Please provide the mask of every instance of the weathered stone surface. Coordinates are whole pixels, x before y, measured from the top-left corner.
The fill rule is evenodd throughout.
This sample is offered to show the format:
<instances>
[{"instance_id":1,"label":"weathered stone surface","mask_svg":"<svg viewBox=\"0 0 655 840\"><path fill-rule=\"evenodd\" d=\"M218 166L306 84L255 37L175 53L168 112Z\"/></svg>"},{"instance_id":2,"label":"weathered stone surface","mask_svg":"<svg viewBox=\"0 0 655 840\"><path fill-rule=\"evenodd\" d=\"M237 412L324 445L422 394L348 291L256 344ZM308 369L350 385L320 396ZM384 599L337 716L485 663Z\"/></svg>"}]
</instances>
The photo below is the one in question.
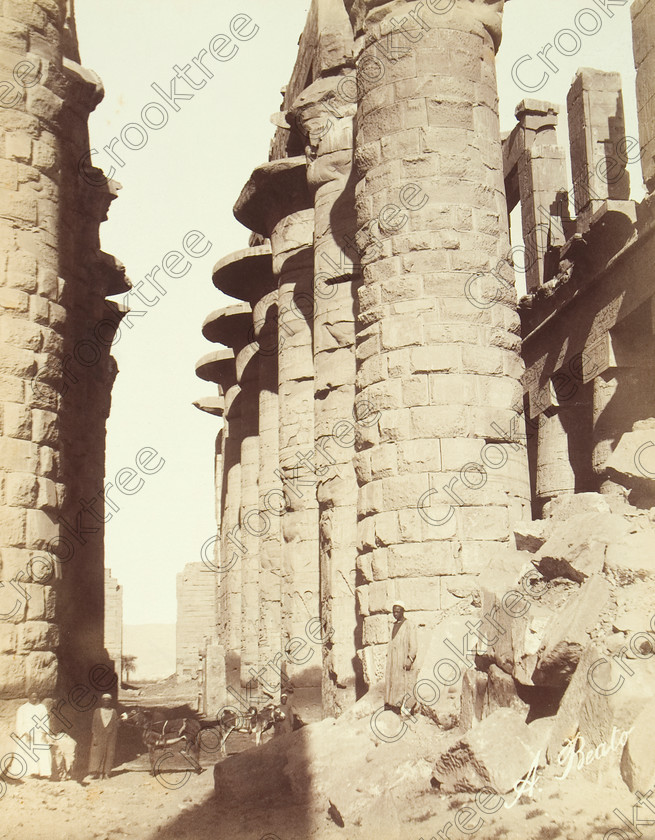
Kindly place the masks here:
<instances>
[{"instance_id":1,"label":"weathered stone surface","mask_svg":"<svg viewBox=\"0 0 655 840\"><path fill-rule=\"evenodd\" d=\"M646 708L635 719L621 756L620 766L621 776L631 792L650 790L655 780L655 752L652 747L655 742L655 719L650 708Z\"/></svg>"},{"instance_id":2,"label":"weathered stone surface","mask_svg":"<svg viewBox=\"0 0 655 840\"><path fill-rule=\"evenodd\" d=\"M538 551L547 539L546 532L546 523L542 520L535 520L531 521L521 522L514 526L513 530L515 543L517 550L522 551L528 551L534 553Z\"/></svg>"},{"instance_id":3,"label":"weathered stone surface","mask_svg":"<svg viewBox=\"0 0 655 840\"><path fill-rule=\"evenodd\" d=\"M520 698L517 689L517 685L514 679L494 664L489 668L485 699L484 697L483 718L487 717L499 709L509 708L527 717L529 707L527 703Z\"/></svg>"},{"instance_id":4,"label":"weathered stone surface","mask_svg":"<svg viewBox=\"0 0 655 840\"><path fill-rule=\"evenodd\" d=\"M655 661L651 658L625 658L626 646L621 635L609 653L596 644L590 644L582 654L577 668L562 699L554 724L547 751L548 761L563 767L562 773L582 772L592 778L611 770L618 777L621 755L630 730L641 711L650 708L655 687ZM586 762L592 750L591 761Z\"/></svg>"},{"instance_id":5,"label":"weathered stone surface","mask_svg":"<svg viewBox=\"0 0 655 840\"><path fill-rule=\"evenodd\" d=\"M532 677L546 626L552 617L553 611L536 597L525 593L530 592L525 574L535 574L530 562L531 554L515 552L504 557L505 569L495 569L496 562L481 576L480 583L482 605L481 616L492 616L494 624L484 620L481 629L488 643L480 645L480 652L486 654L502 669L523 685L534 685Z\"/></svg>"},{"instance_id":6,"label":"weathered stone surface","mask_svg":"<svg viewBox=\"0 0 655 840\"><path fill-rule=\"evenodd\" d=\"M459 726L464 731L468 731L482 719L488 680L488 674L474 669L467 669L463 677Z\"/></svg>"},{"instance_id":7,"label":"weathered stone surface","mask_svg":"<svg viewBox=\"0 0 655 840\"><path fill-rule=\"evenodd\" d=\"M589 633L599 621L599 617L610 598L611 588L607 581L601 577L595 575L588 579L579 591L570 598L560 613L552 618L545 630L543 640L537 655L537 662L533 678L535 685L566 685L576 668L583 650L588 646L590 639Z\"/></svg>"},{"instance_id":8,"label":"weathered stone surface","mask_svg":"<svg viewBox=\"0 0 655 840\"><path fill-rule=\"evenodd\" d=\"M485 719L476 727L465 735L448 736L433 772L433 782L443 793L471 792L480 790L487 786L503 794L513 790L515 785L530 769L541 746L539 742L542 733L535 733L524 721L522 714L512 709L499 709ZM511 743L511 749L506 748Z\"/></svg>"},{"instance_id":9,"label":"weathered stone surface","mask_svg":"<svg viewBox=\"0 0 655 840\"><path fill-rule=\"evenodd\" d=\"M600 573L603 569L607 545L619 541L630 533L632 526L625 518L616 514L602 513L579 513L555 525L549 538L538 551L535 556L535 562L541 571L547 578L566 577L577 582L582 582L591 575Z\"/></svg>"},{"instance_id":10,"label":"weathered stone surface","mask_svg":"<svg viewBox=\"0 0 655 840\"><path fill-rule=\"evenodd\" d=\"M622 585L631 583L638 578L651 578L655 576L655 529L651 529L628 534L619 541L610 543L607 547L603 569L605 573Z\"/></svg>"},{"instance_id":11,"label":"weathered stone surface","mask_svg":"<svg viewBox=\"0 0 655 840\"><path fill-rule=\"evenodd\" d=\"M564 494L554 498L544 506L543 513L544 517L559 520L566 520L577 514L590 513L610 513L610 507L608 502L601 494L589 492L584 493Z\"/></svg>"}]
</instances>

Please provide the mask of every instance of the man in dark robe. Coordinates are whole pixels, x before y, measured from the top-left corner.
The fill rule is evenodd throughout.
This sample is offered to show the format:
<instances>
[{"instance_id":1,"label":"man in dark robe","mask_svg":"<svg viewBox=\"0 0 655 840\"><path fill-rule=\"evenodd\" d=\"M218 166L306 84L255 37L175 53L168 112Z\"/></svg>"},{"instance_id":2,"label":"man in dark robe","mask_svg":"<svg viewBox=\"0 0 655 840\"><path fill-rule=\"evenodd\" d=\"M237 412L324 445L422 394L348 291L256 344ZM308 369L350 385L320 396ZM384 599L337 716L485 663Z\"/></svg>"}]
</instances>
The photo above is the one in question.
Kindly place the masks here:
<instances>
[{"instance_id":1,"label":"man in dark robe","mask_svg":"<svg viewBox=\"0 0 655 840\"><path fill-rule=\"evenodd\" d=\"M395 622L392 628L391 637L388 647L386 666L385 685L385 706L403 714L410 714L415 705L413 694L417 674L414 667L417 654L417 639L416 628L412 622L405 618L405 604L397 599L392 606L392 611Z\"/></svg>"},{"instance_id":2,"label":"man in dark robe","mask_svg":"<svg viewBox=\"0 0 655 840\"><path fill-rule=\"evenodd\" d=\"M118 727L118 713L111 707L112 699L111 694L102 694L100 707L94 711L92 723L92 742L89 760L89 774L96 778L104 779L108 777L113 766Z\"/></svg>"}]
</instances>

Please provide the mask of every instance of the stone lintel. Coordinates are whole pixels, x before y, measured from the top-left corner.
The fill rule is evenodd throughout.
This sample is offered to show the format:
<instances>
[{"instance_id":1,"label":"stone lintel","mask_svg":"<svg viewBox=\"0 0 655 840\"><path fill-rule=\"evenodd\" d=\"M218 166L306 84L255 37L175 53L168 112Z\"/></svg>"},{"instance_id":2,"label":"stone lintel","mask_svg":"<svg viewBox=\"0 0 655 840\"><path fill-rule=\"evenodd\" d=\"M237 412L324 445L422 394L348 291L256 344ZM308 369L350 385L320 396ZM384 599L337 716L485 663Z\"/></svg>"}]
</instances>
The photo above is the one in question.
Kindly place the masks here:
<instances>
[{"instance_id":1,"label":"stone lintel","mask_svg":"<svg viewBox=\"0 0 655 840\"><path fill-rule=\"evenodd\" d=\"M549 297L541 299L538 295L532 297L533 311L528 314L530 332L523 338L523 352L526 368L523 380L525 389L535 393L545 385L546 381L560 371L576 383L584 375L585 380L593 378L599 371L593 363L608 333L655 294L655 281L652 274L643 267L655 264L655 228L646 235L635 236L598 271L574 285L570 282L561 284Z\"/></svg>"},{"instance_id":2,"label":"stone lintel","mask_svg":"<svg viewBox=\"0 0 655 840\"><path fill-rule=\"evenodd\" d=\"M194 401L193 405L198 409L214 416L221 417L224 415L225 405L225 401L223 396L207 396Z\"/></svg>"},{"instance_id":3,"label":"stone lintel","mask_svg":"<svg viewBox=\"0 0 655 840\"><path fill-rule=\"evenodd\" d=\"M218 384L224 395L230 387L236 383L235 357L232 349L221 349L212 351L201 358L196 364L196 375L203 380Z\"/></svg>"},{"instance_id":4,"label":"stone lintel","mask_svg":"<svg viewBox=\"0 0 655 840\"><path fill-rule=\"evenodd\" d=\"M221 291L231 297L248 302L253 308L255 303L277 285L272 270L272 259L270 245L260 245L240 250L226 256L216 263L213 270L213 284Z\"/></svg>"},{"instance_id":5,"label":"stone lintel","mask_svg":"<svg viewBox=\"0 0 655 840\"><path fill-rule=\"evenodd\" d=\"M244 302L216 310L209 315L205 320L202 327L203 336L208 340L214 343L219 343L231 348L237 353L246 344L251 337L252 323L252 310L248 303Z\"/></svg>"},{"instance_id":6,"label":"stone lintel","mask_svg":"<svg viewBox=\"0 0 655 840\"><path fill-rule=\"evenodd\" d=\"M306 172L306 158L298 156L269 162L255 169L242 191L233 209L235 218L244 225L257 233L269 237L279 221L286 216L313 207L313 202L308 188Z\"/></svg>"}]
</instances>

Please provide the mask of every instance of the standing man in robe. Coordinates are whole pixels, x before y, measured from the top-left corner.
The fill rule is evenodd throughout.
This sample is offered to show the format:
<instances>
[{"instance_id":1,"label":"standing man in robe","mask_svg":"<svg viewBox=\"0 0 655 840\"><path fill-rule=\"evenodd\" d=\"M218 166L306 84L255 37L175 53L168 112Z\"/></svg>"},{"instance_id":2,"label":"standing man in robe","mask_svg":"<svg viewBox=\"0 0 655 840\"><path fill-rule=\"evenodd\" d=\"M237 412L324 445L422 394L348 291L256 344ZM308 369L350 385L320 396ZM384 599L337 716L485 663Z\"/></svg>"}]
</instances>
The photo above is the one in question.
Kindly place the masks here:
<instances>
[{"instance_id":1,"label":"standing man in robe","mask_svg":"<svg viewBox=\"0 0 655 840\"><path fill-rule=\"evenodd\" d=\"M49 730L49 712L36 693L32 692L29 696L28 702L20 706L17 711L16 728L16 734L25 744L28 749L37 759L31 758L29 769L29 775L44 778L51 778L51 756L50 747L45 735Z\"/></svg>"},{"instance_id":2,"label":"standing man in robe","mask_svg":"<svg viewBox=\"0 0 655 840\"><path fill-rule=\"evenodd\" d=\"M112 707L112 696L104 693L101 698L101 706L94 711L92 723L92 742L89 760L89 768L88 773L94 778L104 779L108 777L113 766L118 727L118 714Z\"/></svg>"},{"instance_id":3,"label":"standing man in robe","mask_svg":"<svg viewBox=\"0 0 655 840\"><path fill-rule=\"evenodd\" d=\"M414 666L417 654L417 639L416 628L412 622L405 618L405 604L399 600L395 600L392 605L392 611L395 622L393 626L387 654L385 682L385 706L401 714L410 715L416 703L413 694L417 674Z\"/></svg>"}]
</instances>

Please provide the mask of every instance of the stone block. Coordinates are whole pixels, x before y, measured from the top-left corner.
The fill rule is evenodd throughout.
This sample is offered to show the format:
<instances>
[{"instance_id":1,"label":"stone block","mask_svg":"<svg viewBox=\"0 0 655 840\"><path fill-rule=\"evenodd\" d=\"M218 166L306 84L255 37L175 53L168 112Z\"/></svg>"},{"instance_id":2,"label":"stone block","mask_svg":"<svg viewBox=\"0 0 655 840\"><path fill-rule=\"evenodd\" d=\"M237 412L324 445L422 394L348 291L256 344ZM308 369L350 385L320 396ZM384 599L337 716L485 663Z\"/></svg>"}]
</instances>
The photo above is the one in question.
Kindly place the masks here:
<instances>
[{"instance_id":1,"label":"stone block","mask_svg":"<svg viewBox=\"0 0 655 840\"><path fill-rule=\"evenodd\" d=\"M2 693L3 699L23 698L27 695L26 686L26 657L22 656L0 656L0 685L2 685Z\"/></svg>"},{"instance_id":2,"label":"stone block","mask_svg":"<svg viewBox=\"0 0 655 840\"><path fill-rule=\"evenodd\" d=\"M57 413L35 409L32 412L32 439L36 442L51 445L57 445L59 434Z\"/></svg>"},{"instance_id":3,"label":"stone block","mask_svg":"<svg viewBox=\"0 0 655 840\"><path fill-rule=\"evenodd\" d=\"M618 542L610 542L607 546L603 571L621 585L632 582L639 577L655 577L655 553L653 549L655 537L655 532L649 529L628 534Z\"/></svg>"},{"instance_id":4,"label":"stone block","mask_svg":"<svg viewBox=\"0 0 655 840\"><path fill-rule=\"evenodd\" d=\"M31 652L26 658L26 683L28 691L36 691L40 696L47 697L54 697L56 692L58 672L58 663L56 655L52 652Z\"/></svg>"},{"instance_id":5,"label":"stone block","mask_svg":"<svg viewBox=\"0 0 655 840\"><path fill-rule=\"evenodd\" d=\"M552 499L544 505L543 512L544 519L550 518L558 520L565 520L577 514L590 513L611 513L610 507L606 498L599 493L586 493L564 494Z\"/></svg>"},{"instance_id":6,"label":"stone block","mask_svg":"<svg viewBox=\"0 0 655 840\"><path fill-rule=\"evenodd\" d=\"M0 509L0 532L3 536L4 545L16 547L24 547L26 536L26 514L23 508L2 506Z\"/></svg>"},{"instance_id":7,"label":"stone block","mask_svg":"<svg viewBox=\"0 0 655 840\"><path fill-rule=\"evenodd\" d=\"M419 438L464 437L470 429L470 415L467 405L432 405L428 407L418 407L410 409L410 428L413 438Z\"/></svg>"},{"instance_id":8,"label":"stone block","mask_svg":"<svg viewBox=\"0 0 655 840\"><path fill-rule=\"evenodd\" d=\"M27 621L19 626L19 635L18 650L22 653L38 650L44 651L49 650L51 651L57 648L59 644L59 629L57 625L43 621Z\"/></svg>"},{"instance_id":9,"label":"stone block","mask_svg":"<svg viewBox=\"0 0 655 840\"><path fill-rule=\"evenodd\" d=\"M513 709L526 719L529 711L529 705L520 698L517 689L517 684L511 676L493 664L489 667L486 694L485 693L482 717L487 717L499 709L504 708Z\"/></svg>"},{"instance_id":10,"label":"stone block","mask_svg":"<svg viewBox=\"0 0 655 840\"><path fill-rule=\"evenodd\" d=\"M509 535L509 520L507 507L481 506L469 506L456 508L457 530L462 539L488 539L494 541L506 539Z\"/></svg>"},{"instance_id":11,"label":"stone block","mask_svg":"<svg viewBox=\"0 0 655 840\"><path fill-rule=\"evenodd\" d=\"M427 474L405 474L385 478L380 481L382 493L383 510L397 510L403 508L415 508L419 499L429 490L429 480Z\"/></svg>"},{"instance_id":12,"label":"stone block","mask_svg":"<svg viewBox=\"0 0 655 840\"><path fill-rule=\"evenodd\" d=\"M461 609L461 605L465 603L472 605L476 600L479 605L478 595L479 591L479 585L477 576L468 575L456 573L440 577L440 584L441 588L440 599L441 609L449 609L454 606ZM453 563L453 571L456 571L459 564L458 558Z\"/></svg>"},{"instance_id":13,"label":"stone block","mask_svg":"<svg viewBox=\"0 0 655 840\"><path fill-rule=\"evenodd\" d=\"M0 654L15 654L17 647L17 632L16 625L6 623L2 623L0 626Z\"/></svg>"},{"instance_id":14,"label":"stone block","mask_svg":"<svg viewBox=\"0 0 655 840\"><path fill-rule=\"evenodd\" d=\"M620 541L632 530L632 526L621 515L605 513L581 513L574 515L550 528L551 535L535 555L535 562L546 577L553 578L562 576L581 583L590 575L600 573L604 565L607 545Z\"/></svg>"},{"instance_id":15,"label":"stone block","mask_svg":"<svg viewBox=\"0 0 655 840\"><path fill-rule=\"evenodd\" d=\"M411 578L397 578L389 581L389 586L393 593L392 597L398 597L405 602L409 611L437 611L440 607L440 593L439 578Z\"/></svg>"},{"instance_id":16,"label":"stone block","mask_svg":"<svg viewBox=\"0 0 655 840\"><path fill-rule=\"evenodd\" d=\"M655 780L655 752L652 747L655 742L655 721L650 709L645 709L636 717L621 756L620 766L621 776L631 792L650 790Z\"/></svg>"},{"instance_id":17,"label":"stone block","mask_svg":"<svg viewBox=\"0 0 655 840\"><path fill-rule=\"evenodd\" d=\"M458 372L461 364L460 348L454 345L449 345L446 344L429 347L419 347L411 351L411 373L454 372Z\"/></svg>"},{"instance_id":18,"label":"stone block","mask_svg":"<svg viewBox=\"0 0 655 840\"><path fill-rule=\"evenodd\" d=\"M387 644L390 638L390 624L388 615L383 614L381 615L374 615L364 618L362 634L362 639L365 646L377 644Z\"/></svg>"},{"instance_id":19,"label":"stone block","mask_svg":"<svg viewBox=\"0 0 655 840\"><path fill-rule=\"evenodd\" d=\"M32 150L32 139L30 135L24 132L18 131L6 133L5 140L5 149L7 157L11 160L26 163L31 162Z\"/></svg>"},{"instance_id":20,"label":"stone block","mask_svg":"<svg viewBox=\"0 0 655 840\"><path fill-rule=\"evenodd\" d=\"M499 709L465 735L446 736L443 740L443 749L433 772L432 784L444 793L473 792L489 787L502 794L509 793L523 776L530 770L541 747L539 734L529 728L521 714L512 709ZM512 745L511 751L507 749L507 743Z\"/></svg>"},{"instance_id":21,"label":"stone block","mask_svg":"<svg viewBox=\"0 0 655 840\"><path fill-rule=\"evenodd\" d=\"M437 542L408 543L392 546L388 551L388 564L389 576L393 578L428 578L456 572L456 562L453 558L451 544L446 541L435 541Z\"/></svg>"},{"instance_id":22,"label":"stone block","mask_svg":"<svg viewBox=\"0 0 655 840\"><path fill-rule=\"evenodd\" d=\"M650 712L655 688L655 663L652 658L621 661L620 654L614 658L595 644L590 644L582 654L578 666L560 703L548 745L548 760L563 768L561 776L573 771L592 779L607 779L610 772L618 780L621 755L635 721L642 711ZM579 764L578 753L587 756L591 750L595 757L592 762Z\"/></svg>"},{"instance_id":23,"label":"stone block","mask_svg":"<svg viewBox=\"0 0 655 840\"><path fill-rule=\"evenodd\" d=\"M449 374L430 374L430 402L434 405L448 405L454 402L467 405L473 405L477 402L476 390L477 376L466 374ZM482 444L480 441L480 449Z\"/></svg>"},{"instance_id":24,"label":"stone block","mask_svg":"<svg viewBox=\"0 0 655 840\"><path fill-rule=\"evenodd\" d=\"M420 440L409 440L398 444L397 460L399 472L436 472L442 469L441 451L438 441L428 442Z\"/></svg>"},{"instance_id":25,"label":"stone block","mask_svg":"<svg viewBox=\"0 0 655 840\"><path fill-rule=\"evenodd\" d=\"M59 536L60 531L59 526L49 514L42 510L27 510L26 547L30 549L47 549L52 540Z\"/></svg>"},{"instance_id":26,"label":"stone block","mask_svg":"<svg viewBox=\"0 0 655 840\"><path fill-rule=\"evenodd\" d=\"M533 685L533 675L545 630L553 615L553 611L528 595L520 584L523 575L532 569L530 554L506 551L495 556L487 569L479 578L482 606L481 611L484 618L481 629L487 643L481 643L481 650L506 672L523 685Z\"/></svg>"},{"instance_id":27,"label":"stone block","mask_svg":"<svg viewBox=\"0 0 655 840\"><path fill-rule=\"evenodd\" d=\"M17 347L5 343L0 345L0 372L10 376L14 376L26 379L30 379L36 374L36 357L32 351ZM15 292L16 290L4 288L3 292ZM4 305L2 302L2 295L0 295L0 306Z\"/></svg>"},{"instance_id":28,"label":"stone block","mask_svg":"<svg viewBox=\"0 0 655 840\"><path fill-rule=\"evenodd\" d=\"M3 408L3 432L7 437L16 438L29 441L31 438L31 413L29 407L22 404L11 402L5 402Z\"/></svg>"},{"instance_id":29,"label":"stone block","mask_svg":"<svg viewBox=\"0 0 655 840\"><path fill-rule=\"evenodd\" d=\"M459 723L460 729L466 732L478 724L482 719L488 680L488 674L474 669L467 669L464 673L462 685L461 706Z\"/></svg>"},{"instance_id":30,"label":"stone block","mask_svg":"<svg viewBox=\"0 0 655 840\"><path fill-rule=\"evenodd\" d=\"M38 484L37 477L29 473L8 473L6 481L6 503L14 507L31 508L36 505L38 490Z\"/></svg>"},{"instance_id":31,"label":"stone block","mask_svg":"<svg viewBox=\"0 0 655 840\"><path fill-rule=\"evenodd\" d=\"M517 550L535 553L540 549L545 542L547 538L545 531L545 525L543 520L520 522L513 526L514 539Z\"/></svg>"},{"instance_id":32,"label":"stone block","mask_svg":"<svg viewBox=\"0 0 655 840\"><path fill-rule=\"evenodd\" d=\"M534 685L566 686L578 664L583 651L590 642L590 633L599 622L602 613L610 598L611 590L609 583L602 577L595 575L588 579L578 592L571 597L562 610L548 623L537 657L537 662L533 677Z\"/></svg>"}]
</instances>

